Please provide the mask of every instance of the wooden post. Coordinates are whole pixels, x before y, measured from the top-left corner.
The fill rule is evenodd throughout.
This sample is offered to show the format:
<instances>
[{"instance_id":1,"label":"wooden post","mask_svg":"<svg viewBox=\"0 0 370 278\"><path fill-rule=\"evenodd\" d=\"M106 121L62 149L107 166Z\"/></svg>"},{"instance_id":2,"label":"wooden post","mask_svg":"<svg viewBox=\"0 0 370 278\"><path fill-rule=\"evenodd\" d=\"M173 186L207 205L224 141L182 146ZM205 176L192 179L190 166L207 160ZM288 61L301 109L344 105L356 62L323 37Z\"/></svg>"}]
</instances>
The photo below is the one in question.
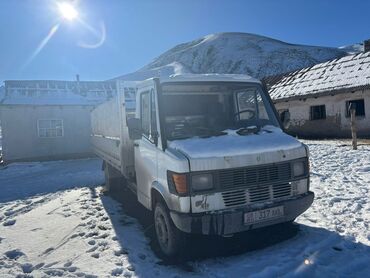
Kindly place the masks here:
<instances>
[{"instance_id":1,"label":"wooden post","mask_svg":"<svg viewBox=\"0 0 370 278\"><path fill-rule=\"evenodd\" d=\"M356 120L355 115L356 117L356 105L352 103L349 108L350 108L351 124L352 142L353 150L357 150L357 135Z\"/></svg>"}]
</instances>

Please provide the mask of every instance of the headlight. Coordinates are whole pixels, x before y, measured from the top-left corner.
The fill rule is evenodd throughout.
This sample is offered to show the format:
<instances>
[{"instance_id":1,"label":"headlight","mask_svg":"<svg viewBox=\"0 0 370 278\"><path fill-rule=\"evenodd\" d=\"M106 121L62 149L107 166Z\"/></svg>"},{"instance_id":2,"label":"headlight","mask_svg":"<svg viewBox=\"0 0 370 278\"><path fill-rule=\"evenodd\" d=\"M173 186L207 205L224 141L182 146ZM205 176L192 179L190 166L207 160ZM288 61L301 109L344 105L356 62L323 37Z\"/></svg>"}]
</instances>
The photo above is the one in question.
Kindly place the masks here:
<instances>
[{"instance_id":1,"label":"headlight","mask_svg":"<svg viewBox=\"0 0 370 278\"><path fill-rule=\"evenodd\" d=\"M307 179L303 179L298 181L293 181L292 184L292 190L293 195L298 195L302 194L307 193L308 189L308 183Z\"/></svg>"},{"instance_id":2,"label":"headlight","mask_svg":"<svg viewBox=\"0 0 370 278\"><path fill-rule=\"evenodd\" d=\"M213 188L213 176L210 174L201 174L197 175L193 175L192 178L192 189L195 191L200 191L209 190Z\"/></svg>"},{"instance_id":3,"label":"headlight","mask_svg":"<svg viewBox=\"0 0 370 278\"><path fill-rule=\"evenodd\" d=\"M303 161L298 161L300 162L295 162L293 165L293 176L296 177L303 176L305 173L305 165Z\"/></svg>"}]
</instances>

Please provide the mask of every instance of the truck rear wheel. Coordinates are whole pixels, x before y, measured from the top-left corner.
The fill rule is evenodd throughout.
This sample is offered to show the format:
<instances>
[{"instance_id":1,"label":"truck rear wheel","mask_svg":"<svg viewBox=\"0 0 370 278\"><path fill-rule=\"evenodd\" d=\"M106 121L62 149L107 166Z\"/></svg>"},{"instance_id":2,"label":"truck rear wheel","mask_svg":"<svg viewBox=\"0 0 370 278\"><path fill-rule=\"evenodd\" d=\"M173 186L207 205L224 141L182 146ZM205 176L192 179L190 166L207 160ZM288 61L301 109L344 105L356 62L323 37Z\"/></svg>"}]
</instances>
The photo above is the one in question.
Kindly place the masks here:
<instances>
[{"instance_id":1,"label":"truck rear wheel","mask_svg":"<svg viewBox=\"0 0 370 278\"><path fill-rule=\"evenodd\" d=\"M106 162L104 166L105 182L105 191L109 192L118 190L123 185L125 181L123 176L122 176L120 172L113 167L107 163Z\"/></svg>"},{"instance_id":2,"label":"truck rear wheel","mask_svg":"<svg viewBox=\"0 0 370 278\"><path fill-rule=\"evenodd\" d=\"M162 202L158 202L155 204L154 215L154 221L156 233L157 240L162 251L164 255L168 257L173 256L179 254L182 250L183 245L185 237L183 233L179 230L177 228L173 223L168 210L166 206Z\"/></svg>"}]
</instances>

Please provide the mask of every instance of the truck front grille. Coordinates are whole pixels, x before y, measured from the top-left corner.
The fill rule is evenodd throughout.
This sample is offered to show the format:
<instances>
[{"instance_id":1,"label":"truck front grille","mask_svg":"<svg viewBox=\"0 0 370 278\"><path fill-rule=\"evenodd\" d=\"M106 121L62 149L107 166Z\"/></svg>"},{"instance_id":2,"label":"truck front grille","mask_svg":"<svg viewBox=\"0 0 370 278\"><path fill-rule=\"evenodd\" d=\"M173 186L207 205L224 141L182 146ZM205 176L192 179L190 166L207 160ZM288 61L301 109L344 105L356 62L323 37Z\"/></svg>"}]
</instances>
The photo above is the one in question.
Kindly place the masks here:
<instances>
[{"instance_id":1,"label":"truck front grille","mask_svg":"<svg viewBox=\"0 0 370 278\"><path fill-rule=\"evenodd\" d=\"M266 185L249 187L245 189L240 189L224 192L223 191L222 196L223 200L226 207L229 207L248 204L252 204L262 202L271 201L282 198L287 197L292 197L292 189L290 183L285 183L283 184Z\"/></svg>"},{"instance_id":2,"label":"truck front grille","mask_svg":"<svg viewBox=\"0 0 370 278\"><path fill-rule=\"evenodd\" d=\"M222 193L223 201L224 199L225 206L234 206L246 204L247 200L246 190L242 189L240 190L236 190Z\"/></svg>"},{"instance_id":3,"label":"truck front grille","mask_svg":"<svg viewBox=\"0 0 370 278\"><path fill-rule=\"evenodd\" d=\"M230 189L242 187L246 187L266 184L275 183L286 182L291 180L292 175L291 166L290 162L284 162L284 163L265 165L232 169L222 170L219 173L219 179L220 185L222 189Z\"/></svg>"}]
</instances>

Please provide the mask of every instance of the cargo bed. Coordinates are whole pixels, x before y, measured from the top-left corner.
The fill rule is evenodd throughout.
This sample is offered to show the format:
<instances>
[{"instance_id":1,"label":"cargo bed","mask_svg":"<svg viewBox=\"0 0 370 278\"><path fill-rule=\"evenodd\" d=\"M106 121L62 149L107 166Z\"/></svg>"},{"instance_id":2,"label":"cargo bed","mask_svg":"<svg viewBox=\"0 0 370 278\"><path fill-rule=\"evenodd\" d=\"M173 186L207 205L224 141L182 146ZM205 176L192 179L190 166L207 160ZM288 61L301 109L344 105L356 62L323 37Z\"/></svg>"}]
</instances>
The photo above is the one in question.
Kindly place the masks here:
<instances>
[{"instance_id":1,"label":"cargo bed","mask_svg":"<svg viewBox=\"0 0 370 278\"><path fill-rule=\"evenodd\" d=\"M129 139L127 124L127 119L135 116L136 104L135 100L136 94L136 82L117 81L117 95L108 101L101 104L94 109L91 113L91 126L92 128L91 141L94 153L113 166L128 178L134 177L134 154L133 141Z\"/></svg>"}]
</instances>

